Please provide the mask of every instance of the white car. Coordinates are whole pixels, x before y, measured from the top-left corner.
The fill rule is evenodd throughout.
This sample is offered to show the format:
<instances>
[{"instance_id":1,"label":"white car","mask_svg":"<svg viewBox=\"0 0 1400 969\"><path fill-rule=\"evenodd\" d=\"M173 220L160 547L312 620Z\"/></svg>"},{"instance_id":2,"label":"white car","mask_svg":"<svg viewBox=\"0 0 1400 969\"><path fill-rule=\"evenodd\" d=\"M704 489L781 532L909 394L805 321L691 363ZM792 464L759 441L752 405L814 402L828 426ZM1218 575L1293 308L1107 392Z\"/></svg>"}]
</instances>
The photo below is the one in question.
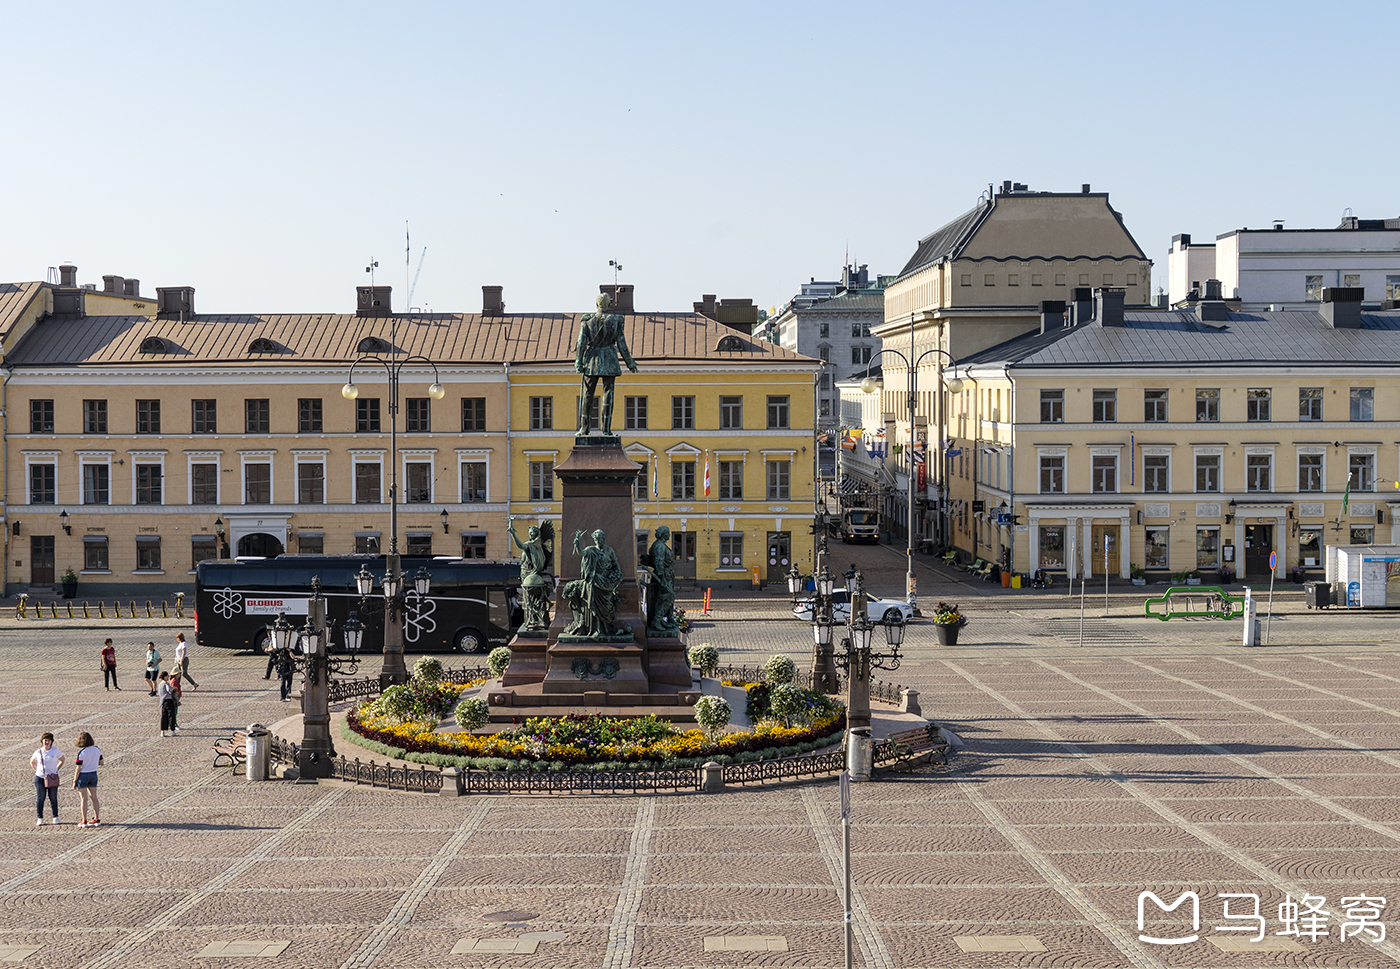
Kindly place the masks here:
<instances>
[{"instance_id":1,"label":"white car","mask_svg":"<svg viewBox=\"0 0 1400 969\"><path fill-rule=\"evenodd\" d=\"M879 623L904 622L911 622L913 609L903 599L887 599L875 597L867 594L867 614L872 621ZM833 621L837 623L845 623L850 615L850 594L847 588L838 588L833 591L832 600ZM813 617L814 597L810 596L799 601L793 610L793 616L805 622L811 622Z\"/></svg>"}]
</instances>

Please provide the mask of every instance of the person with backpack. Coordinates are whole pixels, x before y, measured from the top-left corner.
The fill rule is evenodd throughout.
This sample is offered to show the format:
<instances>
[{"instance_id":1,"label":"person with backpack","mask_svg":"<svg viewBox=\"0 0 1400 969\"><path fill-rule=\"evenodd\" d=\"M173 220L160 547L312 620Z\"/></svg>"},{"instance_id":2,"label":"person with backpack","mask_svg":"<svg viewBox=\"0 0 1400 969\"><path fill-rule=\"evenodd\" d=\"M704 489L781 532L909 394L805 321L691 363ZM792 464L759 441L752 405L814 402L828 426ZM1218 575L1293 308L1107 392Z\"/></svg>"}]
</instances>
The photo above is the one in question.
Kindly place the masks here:
<instances>
[{"instance_id":1,"label":"person with backpack","mask_svg":"<svg viewBox=\"0 0 1400 969\"><path fill-rule=\"evenodd\" d=\"M160 677L160 662L162 658L153 641L148 643L146 655L145 677L152 697L157 695L157 681Z\"/></svg>"}]
</instances>

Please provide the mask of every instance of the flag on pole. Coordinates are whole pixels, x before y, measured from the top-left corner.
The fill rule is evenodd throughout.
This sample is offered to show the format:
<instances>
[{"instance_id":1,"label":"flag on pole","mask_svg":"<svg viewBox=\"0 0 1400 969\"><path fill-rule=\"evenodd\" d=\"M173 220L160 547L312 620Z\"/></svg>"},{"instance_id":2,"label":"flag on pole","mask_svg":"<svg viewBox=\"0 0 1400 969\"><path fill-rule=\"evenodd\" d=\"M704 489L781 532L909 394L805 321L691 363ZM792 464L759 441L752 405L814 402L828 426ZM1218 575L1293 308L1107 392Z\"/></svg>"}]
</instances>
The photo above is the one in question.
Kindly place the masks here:
<instances>
[{"instance_id":1,"label":"flag on pole","mask_svg":"<svg viewBox=\"0 0 1400 969\"><path fill-rule=\"evenodd\" d=\"M1352 475L1349 473L1344 492L1342 515L1348 515L1350 488Z\"/></svg>"},{"instance_id":2,"label":"flag on pole","mask_svg":"<svg viewBox=\"0 0 1400 969\"><path fill-rule=\"evenodd\" d=\"M658 497L659 493L659 468L658 463L654 459L653 466L653 479L652 488L653 498Z\"/></svg>"},{"instance_id":3,"label":"flag on pole","mask_svg":"<svg viewBox=\"0 0 1400 969\"><path fill-rule=\"evenodd\" d=\"M710 479L710 464L708 450L706 453L704 469L704 479L703 481L704 495L707 499L710 495L711 488Z\"/></svg>"}]
</instances>

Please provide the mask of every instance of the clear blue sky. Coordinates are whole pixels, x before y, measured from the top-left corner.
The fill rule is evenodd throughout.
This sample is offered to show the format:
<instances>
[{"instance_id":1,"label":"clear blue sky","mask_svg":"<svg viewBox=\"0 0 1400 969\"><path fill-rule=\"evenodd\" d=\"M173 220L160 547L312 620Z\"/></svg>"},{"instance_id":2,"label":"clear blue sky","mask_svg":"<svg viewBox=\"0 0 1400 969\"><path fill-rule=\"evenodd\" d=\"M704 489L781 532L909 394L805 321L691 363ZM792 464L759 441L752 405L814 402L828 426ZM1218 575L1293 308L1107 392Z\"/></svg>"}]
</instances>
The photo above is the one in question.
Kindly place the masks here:
<instances>
[{"instance_id":1,"label":"clear blue sky","mask_svg":"<svg viewBox=\"0 0 1400 969\"><path fill-rule=\"evenodd\" d=\"M617 258L642 310L685 310L705 292L779 304L809 277L833 278L847 249L874 272L897 272L920 237L971 206L988 183L1010 178L1047 191L1106 190L1163 279L1171 234L1208 238L1243 225L1333 226L1348 205L1361 217L1397 216L1396 71L1387 47L1400 23L1400 5L1269 3L930 3L464 3L10 4L0 86L5 122L0 280L44 279L46 268L71 259L85 282L112 273L140 278L144 294L161 285L195 285L199 312L348 312L371 256L401 309L406 285L404 221L412 221L412 267L428 247L414 303L437 311L479 311L482 284L503 284L508 311L586 310Z\"/></svg>"}]
</instances>

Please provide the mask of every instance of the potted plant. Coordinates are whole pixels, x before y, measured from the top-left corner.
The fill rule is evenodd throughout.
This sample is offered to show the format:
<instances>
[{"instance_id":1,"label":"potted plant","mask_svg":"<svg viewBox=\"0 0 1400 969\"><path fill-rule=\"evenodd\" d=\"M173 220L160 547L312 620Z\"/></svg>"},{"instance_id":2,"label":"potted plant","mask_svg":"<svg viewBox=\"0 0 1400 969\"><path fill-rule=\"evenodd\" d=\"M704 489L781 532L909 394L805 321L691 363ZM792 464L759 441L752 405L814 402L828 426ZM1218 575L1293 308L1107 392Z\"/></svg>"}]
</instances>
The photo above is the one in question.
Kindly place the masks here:
<instances>
[{"instance_id":1,"label":"potted plant","mask_svg":"<svg viewBox=\"0 0 1400 969\"><path fill-rule=\"evenodd\" d=\"M62 597L65 599L71 599L75 597L78 583L78 576L70 566L65 570L60 579L62 591Z\"/></svg>"},{"instance_id":2,"label":"potted plant","mask_svg":"<svg viewBox=\"0 0 1400 969\"><path fill-rule=\"evenodd\" d=\"M939 601L931 617L939 644L944 645L957 645L958 631L967 624L967 618L960 612L959 605Z\"/></svg>"},{"instance_id":3,"label":"potted plant","mask_svg":"<svg viewBox=\"0 0 1400 969\"><path fill-rule=\"evenodd\" d=\"M1225 585L1232 584L1235 580L1235 571L1232 565L1222 564L1215 569L1216 578L1219 585Z\"/></svg>"},{"instance_id":4,"label":"potted plant","mask_svg":"<svg viewBox=\"0 0 1400 969\"><path fill-rule=\"evenodd\" d=\"M1305 579L1305 571L1301 565L1295 564L1289 568L1288 575L1291 582L1295 584L1302 584Z\"/></svg>"},{"instance_id":5,"label":"potted plant","mask_svg":"<svg viewBox=\"0 0 1400 969\"><path fill-rule=\"evenodd\" d=\"M1199 586L1202 580L1199 570L1195 569L1185 572L1185 581L1188 586Z\"/></svg>"},{"instance_id":6,"label":"potted plant","mask_svg":"<svg viewBox=\"0 0 1400 969\"><path fill-rule=\"evenodd\" d=\"M1135 564L1130 565L1130 572L1132 584L1136 586L1145 586L1147 580L1146 571L1141 565Z\"/></svg>"}]
</instances>

